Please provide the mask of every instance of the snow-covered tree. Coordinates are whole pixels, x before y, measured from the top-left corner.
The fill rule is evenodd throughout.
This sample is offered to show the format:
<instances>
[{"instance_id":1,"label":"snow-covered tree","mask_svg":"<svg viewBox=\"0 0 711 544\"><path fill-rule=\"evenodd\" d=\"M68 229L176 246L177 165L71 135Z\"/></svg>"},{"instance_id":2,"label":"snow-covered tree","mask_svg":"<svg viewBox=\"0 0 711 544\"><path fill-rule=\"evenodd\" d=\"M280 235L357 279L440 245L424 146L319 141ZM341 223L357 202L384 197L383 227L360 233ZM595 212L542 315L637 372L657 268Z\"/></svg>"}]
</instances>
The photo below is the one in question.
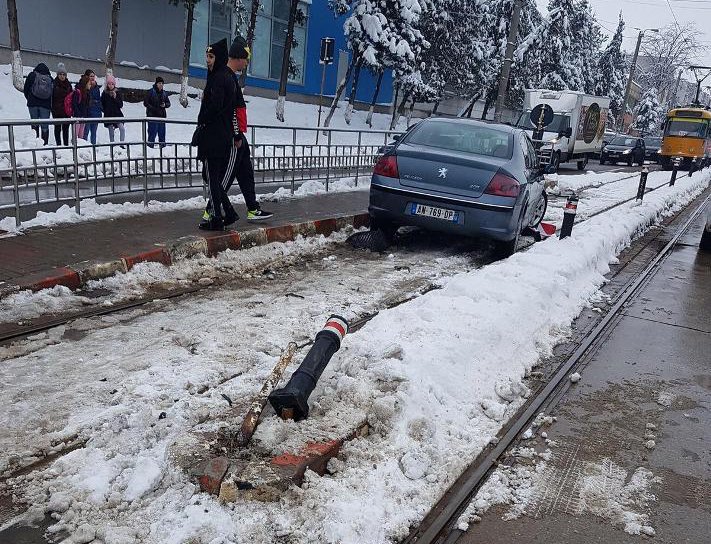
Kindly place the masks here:
<instances>
[{"instance_id":1,"label":"snow-covered tree","mask_svg":"<svg viewBox=\"0 0 711 544\"><path fill-rule=\"evenodd\" d=\"M488 2L490 17L490 23L487 27L490 36L489 41L492 48L489 54L492 77L489 82L484 97L485 102L484 111L484 117L497 98L500 76L503 65L513 11L514 0L493 0ZM513 64L511 68L506 105L512 109L520 108L523 97L523 90L528 87L533 87L537 85L540 78L539 61L539 50L535 48L525 48L514 55ZM542 18L537 8L535 0L523 0L522 5L516 46L520 47L531 33L542 24Z\"/></svg>"},{"instance_id":2,"label":"snow-covered tree","mask_svg":"<svg viewBox=\"0 0 711 544\"><path fill-rule=\"evenodd\" d=\"M628 67L622 47L623 35L625 24L620 12L618 25L615 33L600 57L597 66L594 93L599 96L609 96L611 100L610 109L613 117L617 118L621 112L628 72Z\"/></svg>"},{"instance_id":3,"label":"snow-covered tree","mask_svg":"<svg viewBox=\"0 0 711 544\"><path fill-rule=\"evenodd\" d=\"M594 93L596 83L597 63L603 41L602 33L594 14L587 0L581 0L573 4L574 10L571 20L571 49L568 61L574 63L580 70L581 81L574 88L590 94Z\"/></svg>"},{"instance_id":4,"label":"snow-covered tree","mask_svg":"<svg viewBox=\"0 0 711 544\"><path fill-rule=\"evenodd\" d=\"M634 121L632 128L636 129L644 135L657 132L665 116L665 110L660 104L656 88L649 88L643 95L639 103L634 110Z\"/></svg>"},{"instance_id":5,"label":"snow-covered tree","mask_svg":"<svg viewBox=\"0 0 711 544\"><path fill-rule=\"evenodd\" d=\"M417 67L416 60L423 49L429 46L418 28L418 24L423 13L433 8L433 0L397 0L388 2L377 0L329 0L329 5L336 15L351 13L344 24L344 30L352 56L346 76L339 84L324 126L328 127L347 82L356 66L361 64L376 71L383 68L392 68L395 78L399 81L415 72Z\"/></svg>"},{"instance_id":6,"label":"snow-covered tree","mask_svg":"<svg viewBox=\"0 0 711 544\"><path fill-rule=\"evenodd\" d=\"M541 73L542 77L539 83L539 87L556 90L578 90L583 88L582 68L574 62L576 60L572 36L572 19L575 9L573 0L550 0L548 7L548 24L543 27L543 31L539 36L537 46L541 47Z\"/></svg>"}]
</instances>

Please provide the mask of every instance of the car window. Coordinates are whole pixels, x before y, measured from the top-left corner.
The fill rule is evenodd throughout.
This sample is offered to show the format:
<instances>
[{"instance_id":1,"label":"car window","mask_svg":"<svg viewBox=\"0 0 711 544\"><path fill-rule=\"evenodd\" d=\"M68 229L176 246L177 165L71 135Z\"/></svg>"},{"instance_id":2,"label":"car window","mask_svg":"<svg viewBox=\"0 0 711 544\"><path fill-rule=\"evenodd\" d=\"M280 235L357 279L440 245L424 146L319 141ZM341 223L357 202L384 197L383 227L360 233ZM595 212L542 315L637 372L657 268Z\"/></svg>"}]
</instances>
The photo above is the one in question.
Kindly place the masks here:
<instances>
[{"instance_id":1,"label":"car window","mask_svg":"<svg viewBox=\"0 0 711 544\"><path fill-rule=\"evenodd\" d=\"M532 168L536 168L538 165L538 158L536 150L533 144L528 136L526 136L525 139L526 144L529 149L529 154L532 159Z\"/></svg>"},{"instance_id":2,"label":"car window","mask_svg":"<svg viewBox=\"0 0 711 544\"><path fill-rule=\"evenodd\" d=\"M524 158L525 168L529 170L533 168L532 163L532 159L530 155L530 152L527 145L525 137L521 137L519 142L523 153Z\"/></svg>"},{"instance_id":3,"label":"car window","mask_svg":"<svg viewBox=\"0 0 711 544\"><path fill-rule=\"evenodd\" d=\"M567 129L570 125L570 117L560 114L555 114L551 124L545 127L545 131L558 133ZM530 117L531 111L524 111L519 117L516 124L517 127L532 130L536 128L534 124L531 121Z\"/></svg>"},{"instance_id":4,"label":"car window","mask_svg":"<svg viewBox=\"0 0 711 544\"><path fill-rule=\"evenodd\" d=\"M631 137L618 136L613 139L610 143L611 145L615 145L629 147L634 147L635 143L635 139Z\"/></svg>"},{"instance_id":5,"label":"car window","mask_svg":"<svg viewBox=\"0 0 711 544\"><path fill-rule=\"evenodd\" d=\"M668 121L666 126L665 135L674 136L698 138L705 138L708 124L708 121L704 120L688 119L681 119L673 118Z\"/></svg>"},{"instance_id":6,"label":"car window","mask_svg":"<svg viewBox=\"0 0 711 544\"><path fill-rule=\"evenodd\" d=\"M454 151L507 159L512 158L513 140L513 135L489 126L473 124L436 121L438 122L424 122L404 137L405 143L432 147Z\"/></svg>"}]
</instances>

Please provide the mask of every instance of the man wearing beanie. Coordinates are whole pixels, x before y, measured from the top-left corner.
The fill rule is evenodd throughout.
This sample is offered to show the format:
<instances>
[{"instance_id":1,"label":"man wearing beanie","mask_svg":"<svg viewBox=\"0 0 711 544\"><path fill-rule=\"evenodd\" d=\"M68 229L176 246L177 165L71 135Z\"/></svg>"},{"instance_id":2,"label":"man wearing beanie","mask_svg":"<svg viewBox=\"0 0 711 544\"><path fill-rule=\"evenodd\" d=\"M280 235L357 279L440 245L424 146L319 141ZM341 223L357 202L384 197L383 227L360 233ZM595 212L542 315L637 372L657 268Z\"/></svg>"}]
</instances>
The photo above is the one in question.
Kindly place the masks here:
<instances>
[{"instance_id":1,"label":"man wearing beanie","mask_svg":"<svg viewBox=\"0 0 711 544\"><path fill-rule=\"evenodd\" d=\"M60 62L57 66L57 76L54 83L52 98L52 116L56 119L67 119L69 116L65 107L65 100L68 95L72 93L72 88L71 84L68 80L65 65ZM54 125L54 136L56 145L61 146L63 141L64 146L69 146L69 123L58 123Z\"/></svg>"},{"instance_id":2,"label":"man wearing beanie","mask_svg":"<svg viewBox=\"0 0 711 544\"><path fill-rule=\"evenodd\" d=\"M206 51L208 74L198 117L197 145L198 149L197 156L203 163L203 178L208 188L209 195L208 206L198 228L205 230L223 230L224 226L236 222L238 217L228 198L225 190L231 152L235 141L235 133L233 120L237 97L237 87L233 72L227 66L228 49L226 38L210 45Z\"/></svg>"},{"instance_id":3,"label":"man wearing beanie","mask_svg":"<svg viewBox=\"0 0 711 544\"><path fill-rule=\"evenodd\" d=\"M236 177L247 208L247 220L254 221L268 219L274 215L266 210L261 209L257 201L253 168L248 141L246 137L247 127L247 116L246 103L241 89L238 82L239 74L246 69L251 56L251 52L245 39L241 36L237 36L230 47L229 54L228 66L234 74L236 84L237 100L234 119L236 136L234 146L231 152L235 159L230 162L232 166L227 182L224 186L226 193L230 189Z\"/></svg>"},{"instance_id":4,"label":"man wearing beanie","mask_svg":"<svg viewBox=\"0 0 711 544\"><path fill-rule=\"evenodd\" d=\"M251 54L245 39L238 35L230 46L227 65L234 79L236 87L236 105L233 118L234 144L229 151L228 168L222 183L222 188L226 195L231 187L236 177L247 208L247 219L252 222L271 218L273 214L260 208L256 198L256 193L254 175L249 146L246 136L247 128L247 119L246 104L238 81L240 73L247 68ZM210 200L203 216L204 220L209 219Z\"/></svg>"}]
</instances>

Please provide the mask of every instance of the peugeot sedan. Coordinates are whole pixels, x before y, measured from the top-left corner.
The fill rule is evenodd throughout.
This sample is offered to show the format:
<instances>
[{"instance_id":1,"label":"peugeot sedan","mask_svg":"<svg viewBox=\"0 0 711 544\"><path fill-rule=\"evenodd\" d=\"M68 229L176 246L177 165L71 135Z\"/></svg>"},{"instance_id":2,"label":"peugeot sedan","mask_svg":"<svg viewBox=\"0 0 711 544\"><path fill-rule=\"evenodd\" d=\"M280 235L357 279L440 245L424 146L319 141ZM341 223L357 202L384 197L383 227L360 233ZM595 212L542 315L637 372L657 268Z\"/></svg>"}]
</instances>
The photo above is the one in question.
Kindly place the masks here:
<instances>
[{"instance_id":1,"label":"peugeot sedan","mask_svg":"<svg viewBox=\"0 0 711 544\"><path fill-rule=\"evenodd\" d=\"M528 226L536 227L544 216L547 204L543 174L533 144L523 130L510 126L465 119L431 119L424 120L398 140L376 164L371 182L369 211L371 218L371 227L393 232L401 225L410 225L432 230L476 237L484 237L493 240L503 255L513 254L521 231Z\"/></svg>"}]
</instances>

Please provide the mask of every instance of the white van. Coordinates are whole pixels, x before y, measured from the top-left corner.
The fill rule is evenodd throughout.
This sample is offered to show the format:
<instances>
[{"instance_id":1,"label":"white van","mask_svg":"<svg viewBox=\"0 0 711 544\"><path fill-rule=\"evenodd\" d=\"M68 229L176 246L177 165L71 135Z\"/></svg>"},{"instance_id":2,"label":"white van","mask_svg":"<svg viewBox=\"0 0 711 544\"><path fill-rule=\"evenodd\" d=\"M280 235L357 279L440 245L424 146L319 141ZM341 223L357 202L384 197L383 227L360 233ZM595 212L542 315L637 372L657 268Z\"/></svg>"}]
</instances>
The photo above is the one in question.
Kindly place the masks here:
<instances>
[{"instance_id":1,"label":"white van","mask_svg":"<svg viewBox=\"0 0 711 544\"><path fill-rule=\"evenodd\" d=\"M525 91L524 110L518 120L516 126L529 130L542 162L550 165L550 171L557 171L559 163L576 162L579 170L584 170L590 157L601 152L610 103L610 98L590 95L581 92L528 89ZM537 125L542 121L547 123L540 132ZM542 108L549 113L545 116L541 114Z\"/></svg>"}]
</instances>

